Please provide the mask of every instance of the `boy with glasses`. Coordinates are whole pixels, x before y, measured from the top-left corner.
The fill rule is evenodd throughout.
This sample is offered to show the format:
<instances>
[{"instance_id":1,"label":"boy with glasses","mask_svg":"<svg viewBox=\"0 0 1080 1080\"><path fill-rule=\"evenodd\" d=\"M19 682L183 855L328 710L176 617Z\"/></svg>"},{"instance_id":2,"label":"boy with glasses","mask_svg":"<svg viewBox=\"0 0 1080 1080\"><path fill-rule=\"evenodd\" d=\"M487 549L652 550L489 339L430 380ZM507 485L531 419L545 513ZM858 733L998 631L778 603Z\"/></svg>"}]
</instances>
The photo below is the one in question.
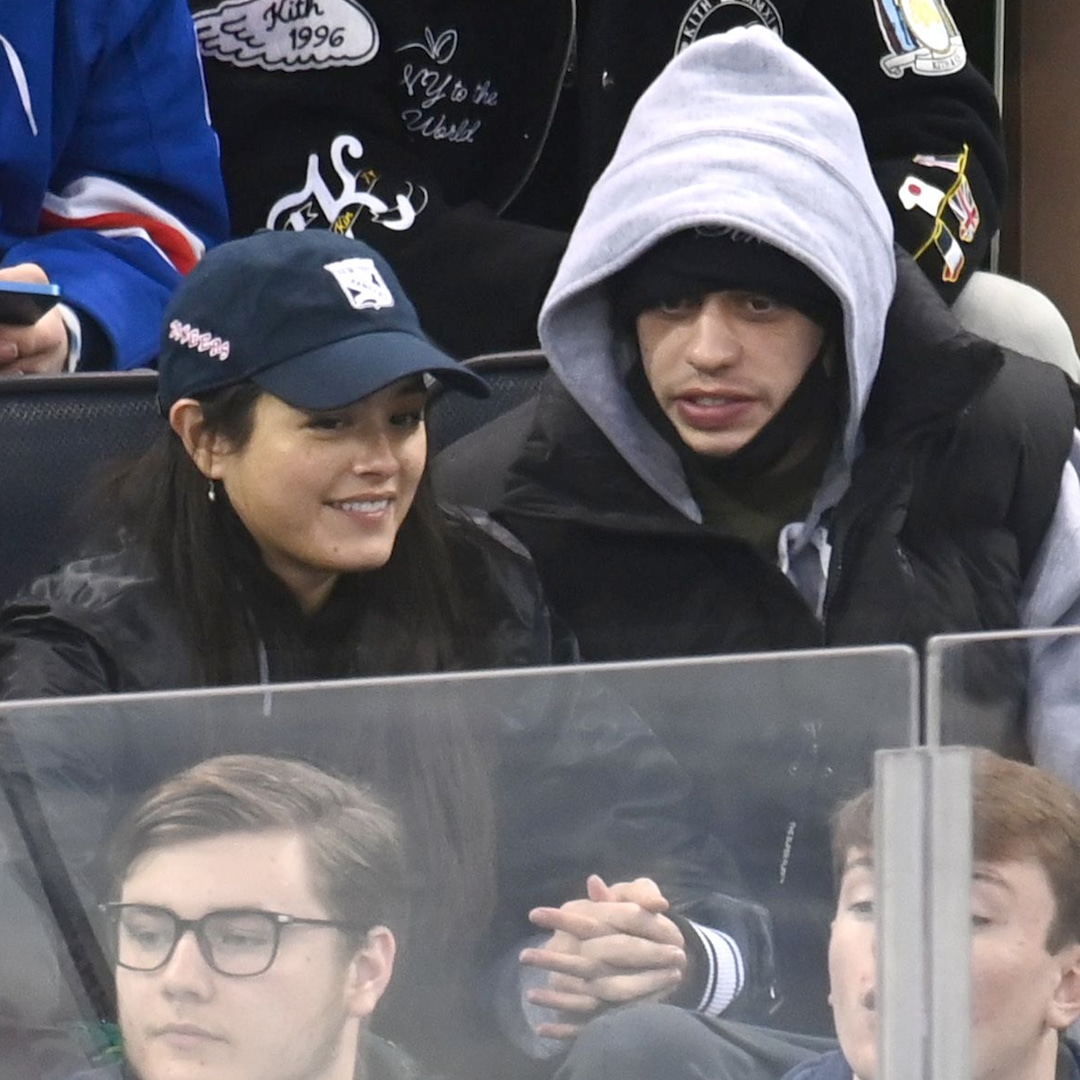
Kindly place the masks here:
<instances>
[{"instance_id":1,"label":"boy with glasses","mask_svg":"<svg viewBox=\"0 0 1080 1080\"><path fill-rule=\"evenodd\" d=\"M402 1080L413 1075L412 1066L396 1048L365 1032L366 1023L391 978L396 947L394 930L406 915L404 859L394 816L366 792L304 763L238 754L205 761L166 781L138 806L120 828L109 850L113 899L104 905L115 962L119 1021L128 1074L136 1080L355 1080Z\"/></svg>"}]
</instances>

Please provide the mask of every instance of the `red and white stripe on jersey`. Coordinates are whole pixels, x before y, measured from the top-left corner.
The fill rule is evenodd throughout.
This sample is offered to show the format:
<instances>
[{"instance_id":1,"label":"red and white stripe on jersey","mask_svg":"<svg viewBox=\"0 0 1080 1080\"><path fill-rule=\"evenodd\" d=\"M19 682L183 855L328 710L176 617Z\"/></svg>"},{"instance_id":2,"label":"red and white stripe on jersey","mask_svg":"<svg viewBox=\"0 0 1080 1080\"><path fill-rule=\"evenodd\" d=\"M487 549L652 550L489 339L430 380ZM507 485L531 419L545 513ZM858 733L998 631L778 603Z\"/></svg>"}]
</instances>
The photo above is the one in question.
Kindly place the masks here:
<instances>
[{"instance_id":1,"label":"red and white stripe on jersey","mask_svg":"<svg viewBox=\"0 0 1080 1080\"><path fill-rule=\"evenodd\" d=\"M137 236L148 243L183 275L191 271L206 249L204 243L177 218L150 200L118 182L102 177L82 177L68 185L58 194L46 193L41 214L42 231L53 231L72 228L92 230L106 236Z\"/></svg>"}]
</instances>

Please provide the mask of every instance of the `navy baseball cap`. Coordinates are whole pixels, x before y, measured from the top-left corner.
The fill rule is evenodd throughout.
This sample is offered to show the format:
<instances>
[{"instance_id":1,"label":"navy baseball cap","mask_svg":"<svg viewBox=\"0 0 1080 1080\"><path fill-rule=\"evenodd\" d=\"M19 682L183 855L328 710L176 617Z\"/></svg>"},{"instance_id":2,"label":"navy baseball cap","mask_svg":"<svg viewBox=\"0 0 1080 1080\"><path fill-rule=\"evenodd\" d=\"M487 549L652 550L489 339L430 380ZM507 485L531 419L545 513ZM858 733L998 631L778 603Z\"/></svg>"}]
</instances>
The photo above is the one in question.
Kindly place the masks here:
<instances>
[{"instance_id":1,"label":"navy baseball cap","mask_svg":"<svg viewBox=\"0 0 1080 1080\"><path fill-rule=\"evenodd\" d=\"M158 367L158 403L165 414L175 401L248 380L298 409L332 409L346 406L404 377L423 373L478 398L491 392L485 381L435 346L422 331L415 311L385 259L365 243L322 230L261 232L211 248L177 290L166 309Z\"/></svg>"}]
</instances>

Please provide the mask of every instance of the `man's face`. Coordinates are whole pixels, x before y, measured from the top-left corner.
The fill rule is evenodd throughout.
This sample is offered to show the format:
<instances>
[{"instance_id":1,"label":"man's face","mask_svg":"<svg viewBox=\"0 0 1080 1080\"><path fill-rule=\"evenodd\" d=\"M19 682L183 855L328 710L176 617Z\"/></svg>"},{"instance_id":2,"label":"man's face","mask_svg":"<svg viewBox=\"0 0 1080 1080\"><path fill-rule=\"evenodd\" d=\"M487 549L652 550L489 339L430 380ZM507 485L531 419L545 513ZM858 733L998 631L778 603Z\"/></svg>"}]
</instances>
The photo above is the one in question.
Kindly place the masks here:
<instances>
[{"instance_id":1,"label":"man's face","mask_svg":"<svg viewBox=\"0 0 1080 1080\"><path fill-rule=\"evenodd\" d=\"M745 446L784 406L821 350L825 331L815 322L795 309L754 293L726 290L647 310L637 317L637 335L646 377L661 408L687 446L699 454L724 458Z\"/></svg>"},{"instance_id":2,"label":"man's face","mask_svg":"<svg viewBox=\"0 0 1080 1080\"><path fill-rule=\"evenodd\" d=\"M207 964L191 931L181 936L168 963L152 973L116 967L119 1018L127 1059L140 1080L353 1080L360 1018L370 1013L389 978L394 942L385 928L376 928L357 952L349 949L342 931L329 927L289 926L282 929L277 955L269 969L258 976L238 977L219 974ZM308 918L330 919L312 886L304 842L297 832L232 833L151 851L137 858L124 881L120 901L165 907L184 919L197 919L214 910L255 908Z\"/></svg>"},{"instance_id":3,"label":"man's face","mask_svg":"<svg viewBox=\"0 0 1080 1080\"><path fill-rule=\"evenodd\" d=\"M972 1080L1053 1080L1058 1031L1071 1023L1079 1010L1075 1004L1080 947L1074 942L1053 955L1046 950L1047 936L1055 915L1055 902L1046 872L1036 859L1027 858L975 865L972 886ZM875 1080L877 1036L873 865L865 850L851 849L848 857L829 945L830 997L838 1040L845 1056L859 1080Z\"/></svg>"}]
</instances>

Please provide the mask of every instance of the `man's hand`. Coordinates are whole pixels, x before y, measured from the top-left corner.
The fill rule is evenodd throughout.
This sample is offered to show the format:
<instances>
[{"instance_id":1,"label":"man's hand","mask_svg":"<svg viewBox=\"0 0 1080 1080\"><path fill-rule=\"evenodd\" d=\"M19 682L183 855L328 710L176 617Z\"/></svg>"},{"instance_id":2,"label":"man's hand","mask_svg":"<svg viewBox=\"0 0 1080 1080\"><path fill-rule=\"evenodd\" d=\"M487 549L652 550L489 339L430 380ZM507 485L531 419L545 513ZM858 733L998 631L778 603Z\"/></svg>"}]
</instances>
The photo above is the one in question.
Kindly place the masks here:
<instances>
[{"instance_id":1,"label":"man's hand","mask_svg":"<svg viewBox=\"0 0 1080 1080\"><path fill-rule=\"evenodd\" d=\"M20 374L47 374L63 372L66 368L69 351L68 332L59 310L54 307L43 315L37 322L29 326L18 326L0 323L0 376ZM0 269L0 280L45 284L50 280L39 265L31 263L24 263Z\"/></svg>"},{"instance_id":2,"label":"man's hand","mask_svg":"<svg viewBox=\"0 0 1080 1080\"><path fill-rule=\"evenodd\" d=\"M598 875L588 877L587 898L570 901L557 908L540 907L529 913L531 922L553 932L543 947L522 950L521 963L550 971L548 986L526 992L529 1001L564 1013L560 1021L538 1025L538 1035L571 1041L594 1014L608 1006L646 999L659 999L671 993L681 980L687 961L682 932L665 914L670 905L654 881L645 877L608 886Z\"/></svg>"}]
</instances>

